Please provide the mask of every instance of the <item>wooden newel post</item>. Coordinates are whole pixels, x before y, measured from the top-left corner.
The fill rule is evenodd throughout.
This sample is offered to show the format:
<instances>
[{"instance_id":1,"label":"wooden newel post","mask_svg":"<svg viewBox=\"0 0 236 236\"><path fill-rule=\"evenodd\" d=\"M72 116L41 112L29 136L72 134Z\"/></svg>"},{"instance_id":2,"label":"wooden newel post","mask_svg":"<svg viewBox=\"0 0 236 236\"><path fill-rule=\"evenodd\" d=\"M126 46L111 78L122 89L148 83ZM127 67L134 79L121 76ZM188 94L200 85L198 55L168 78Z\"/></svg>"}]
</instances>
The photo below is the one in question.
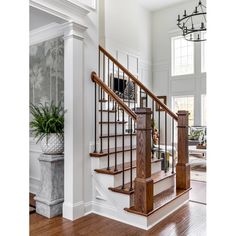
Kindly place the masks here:
<instances>
[{"instance_id":1,"label":"wooden newel post","mask_svg":"<svg viewBox=\"0 0 236 236\"><path fill-rule=\"evenodd\" d=\"M151 178L151 115L152 113L150 108L137 108L135 111L137 115L137 125L136 132L137 130L136 159L137 165L135 182L134 189L134 206L135 210L146 214L153 210L153 181Z\"/></svg>"},{"instance_id":2,"label":"wooden newel post","mask_svg":"<svg viewBox=\"0 0 236 236\"><path fill-rule=\"evenodd\" d=\"M176 166L176 188L178 189L182 189L186 190L186 189L190 188L190 167L189 160L188 139L188 118L189 114L188 111L178 111L177 116L178 114L178 162Z\"/></svg>"}]
</instances>

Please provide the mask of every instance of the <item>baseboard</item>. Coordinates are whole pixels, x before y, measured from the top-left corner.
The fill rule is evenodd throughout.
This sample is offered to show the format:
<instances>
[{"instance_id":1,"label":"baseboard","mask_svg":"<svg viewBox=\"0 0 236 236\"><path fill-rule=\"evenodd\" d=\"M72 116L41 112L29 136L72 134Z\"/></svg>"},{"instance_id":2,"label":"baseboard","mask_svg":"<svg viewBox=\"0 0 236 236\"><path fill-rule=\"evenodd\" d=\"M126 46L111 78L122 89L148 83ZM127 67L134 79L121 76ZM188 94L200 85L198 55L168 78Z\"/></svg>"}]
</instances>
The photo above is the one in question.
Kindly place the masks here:
<instances>
[{"instance_id":1,"label":"baseboard","mask_svg":"<svg viewBox=\"0 0 236 236\"><path fill-rule=\"evenodd\" d=\"M35 179L37 178L30 177L30 182L29 186L30 184L29 189L30 193L32 193L36 195L38 193L40 186L40 179Z\"/></svg>"},{"instance_id":2,"label":"baseboard","mask_svg":"<svg viewBox=\"0 0 236 236\"><path fill-rule=\"evenodd\" d=\"M85 212L85 205L83 201L73 204L68 203L64 202L63 205L63 218L65 218L69 220L73 221L80 218L80 217L84 216Z\"/></svg>"}]
</instances>

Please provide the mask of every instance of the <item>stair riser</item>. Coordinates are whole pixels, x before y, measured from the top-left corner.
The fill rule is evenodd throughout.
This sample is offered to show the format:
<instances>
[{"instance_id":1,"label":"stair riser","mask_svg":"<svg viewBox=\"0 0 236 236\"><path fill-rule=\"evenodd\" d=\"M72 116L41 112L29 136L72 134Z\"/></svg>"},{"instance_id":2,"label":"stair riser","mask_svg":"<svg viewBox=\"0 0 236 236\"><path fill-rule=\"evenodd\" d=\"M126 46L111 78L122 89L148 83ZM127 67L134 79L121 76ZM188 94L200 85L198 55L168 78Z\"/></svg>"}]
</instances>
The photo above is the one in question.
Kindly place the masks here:
<instances>
[{"instance_id":1,"label":"stair riser","mask_svg":"<svg viewBox=\"0 0 236 236\"><path fill-rule=\"evenodd\" d=\"M100 183L107 183L108 185L104 187L110 188L108 187L117 187L121 185L122 185L122 175L124 174L120 173L115 175L111 175L99 173L96 173L97 178L99 179ZM152 163L152 173L153 173L157 172L161 170L161 162L155 162L157 163ZM130 170L126 170L125 173L124 177L124 182L125 184L130 182ZM133 181L136 177L136 168L132 169L132 179Z\"/></svg>"},{"instance_id":2,"label":"stair riser","mask_svg":"<svg viewBox=\"0 0 236 236\"><path fill-rule=\"evenodd\" d=\"M124 136L124 142L124 146L126 147L130 146L130 136ZM111 148L115 148L115 137L114 139L113 137L109 139L109 147ZM117 147L122 147L123 143L122 137L123 139L123 137L119 136L118 138L117 136ZM105 138L101 139L103 142L103 149L108 149L108 138ZM132 136L132 146L135 147L136 145L136 136Z\"/></svg>"},{"instance_id":3,"label":"stair riser","mask_svg":"<svg viewBox=\"0 0 236 236\"><path fill-rule=\"evenodd\" d=\"M108 158L107 156L103 156L105 157L96 158L92 158L93 166L95 167L92 169L99 169L106 168L107 166L108 160L107 162ZM130 162L130 151L124 153L124 158L125 162ZM122 162L122 157L123 153L117 153L117 165L121 164ZM115 164L115 154L111 154L110 157L110 166L114 166ZM136 160L136 150L133 150L132 153L132 159L133 161Z\"/></svg>"},{"instance_id":4,"label":"stair riser","mask_svg":"<svg viewBox=\"0 0 236 236\"><path fill-rule=\"evenodd\" d=\"M122 134L123 132L123 124L118 124L117 122L117 134ZM108 124L102 124L102 132L103 134L107 134L108 132ZM110 134L115 134L115 124L110 124L109 130L110 128ZM124 126L124 131L129 128L128 123L125 123ZM100 130L100 125L99 123L98 132L99 130L99 135L101 135Z\"/></svg>"}]
</instances>

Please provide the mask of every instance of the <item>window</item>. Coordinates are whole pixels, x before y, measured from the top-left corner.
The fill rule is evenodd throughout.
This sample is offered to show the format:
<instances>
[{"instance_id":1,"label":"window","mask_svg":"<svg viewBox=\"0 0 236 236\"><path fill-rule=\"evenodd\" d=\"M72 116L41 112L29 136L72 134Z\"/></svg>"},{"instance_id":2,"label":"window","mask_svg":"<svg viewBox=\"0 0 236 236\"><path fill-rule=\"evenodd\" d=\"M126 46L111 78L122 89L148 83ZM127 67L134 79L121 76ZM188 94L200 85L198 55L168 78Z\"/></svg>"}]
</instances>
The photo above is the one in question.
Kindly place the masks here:
<instances>
[{"instance_id":1,"label":"window","mask_svg":"<svg viewBox=\"0 0 236 236\"><path fill-rule=\"evenodd\" d=\"M204 94L202 95L201 96L201 124L202 126L206 126L207 125L206 118L206 95Z\"/></svg>"},{"instance_id":2,"label":"window","mask_svg":"<svg viewBox=\"0 0 236 236\"><path fill-rule=\"evenodd\" d=\"M189 74L193 74L194 72L194 47L193 43L186 40L182 37L178 36L179 37L173 37L172 40L172 76L184 75Z\"/></svg>"},{"instance_id":3,"label":"window","mask_svg":"<svg viewBox=\"0 0 236 236\"><path fill-rule=\"evenodd\" d=\"M189 116L189 126L193 126L194 124L194 96L180 96L176 97L173 97L172 100L172 107L173 111L177 113L179 109L180 110L185 110L189 111L190 115Z\"/></svg>"}]
</instances>

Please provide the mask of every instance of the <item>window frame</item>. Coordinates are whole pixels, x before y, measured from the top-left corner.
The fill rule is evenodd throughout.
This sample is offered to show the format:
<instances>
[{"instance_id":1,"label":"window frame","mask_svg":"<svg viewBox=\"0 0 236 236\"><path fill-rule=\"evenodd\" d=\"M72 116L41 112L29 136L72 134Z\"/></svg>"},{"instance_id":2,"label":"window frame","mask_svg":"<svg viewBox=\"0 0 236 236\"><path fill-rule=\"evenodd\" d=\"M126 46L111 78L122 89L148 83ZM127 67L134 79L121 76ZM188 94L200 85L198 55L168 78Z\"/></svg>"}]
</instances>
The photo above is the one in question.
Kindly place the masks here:
<instances>
[{"instance_id":1,"label":"window frame","mask_svg":"<svg viewBox=\"0 0 236 236\"><path fill-rule=\"evenodd\" d=\"M193 55L192 53L193 60L192 64L193 68L193 71L190 73L178 74L174 73L175 71L175 58L176 60L175 55L176 51L174 45L174 41L177 39L184 39L184 37L179 35L175 35L171 36L171 76L172 78L177 77L186 76L190 76L195 74L195 47L193 43Z\"/></svg>"},{"instance_id":2,"label":"window frame","mask_svg":"<svg viewBox=\"0 0 236 236\"><path fill-rule=\"evenodd\" d=\"M191 94L190 95L188 94L186 95L173 95L171 99L171 104L172 102L171 107L173 112L174 111L175 113L174 100L176 98L185 98L192 97L193 99L193 124L192 124L194 127L195 123L195 95Z\"/></svg>"}]
</instances>

